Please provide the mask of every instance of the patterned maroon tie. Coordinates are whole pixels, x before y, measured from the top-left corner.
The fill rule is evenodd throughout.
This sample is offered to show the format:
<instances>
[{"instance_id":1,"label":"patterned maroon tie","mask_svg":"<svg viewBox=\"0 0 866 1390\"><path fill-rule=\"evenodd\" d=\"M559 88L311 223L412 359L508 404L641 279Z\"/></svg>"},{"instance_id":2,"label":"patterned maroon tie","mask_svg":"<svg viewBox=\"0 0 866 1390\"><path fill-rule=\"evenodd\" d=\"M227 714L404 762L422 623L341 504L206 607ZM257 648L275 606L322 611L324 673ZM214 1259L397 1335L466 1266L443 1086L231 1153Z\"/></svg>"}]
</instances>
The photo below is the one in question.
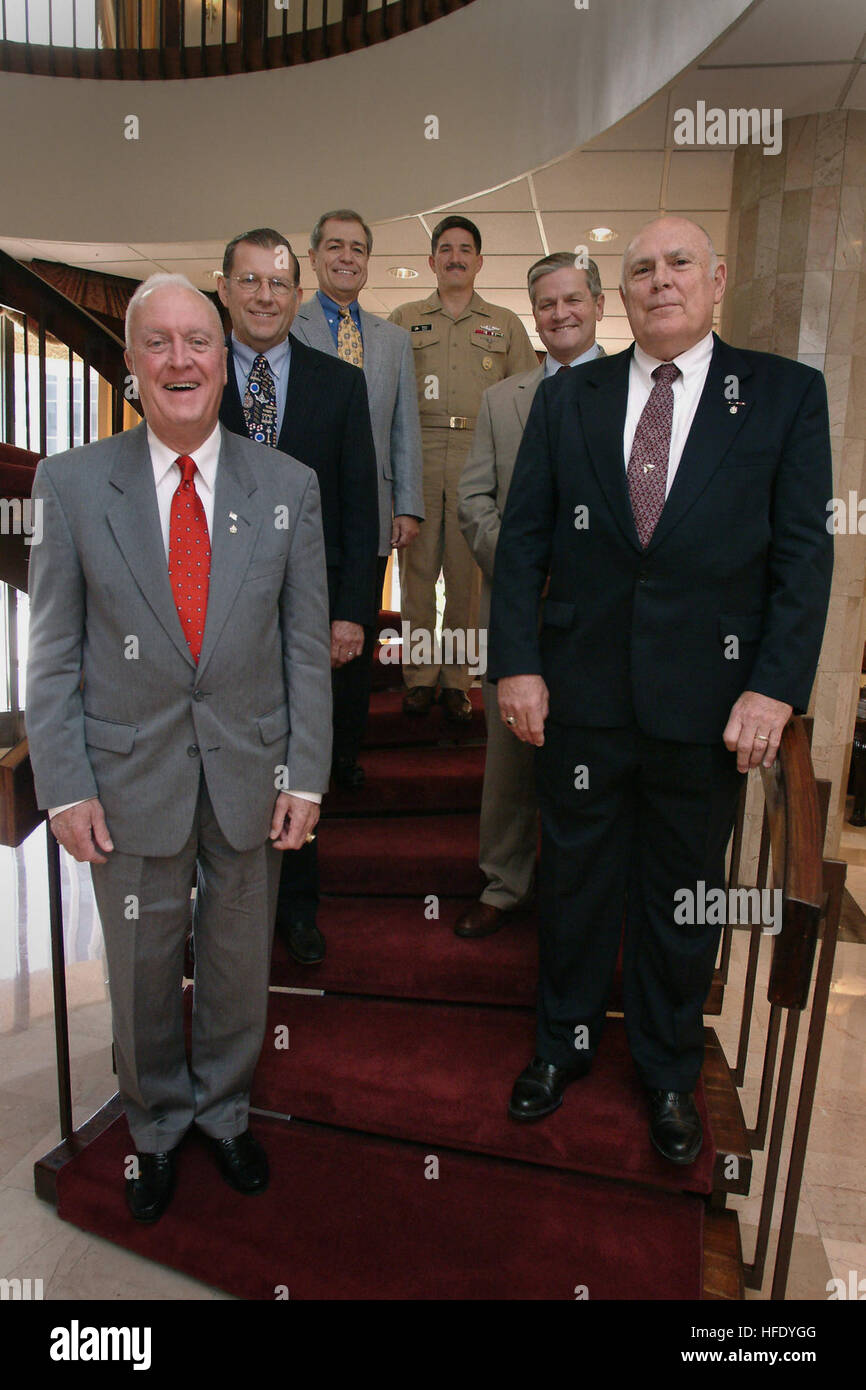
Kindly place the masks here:
<instances>
[{"instance_id":1,"label":"patterned maroon tie","mask_svg":"<svg viewBox=\"0 0 866 1390\"><path fill-rule=\"evenodd\" d=\"M206 617L211 549L204 507L195 487L194 476L196 465L192 458L181 455L176 461L182 472L182 479L172 498L170 517L169 556L169 576L182 628L194 660L198 663Z\"/></svg>"},{"instance_id":2,"label":"patterned maroon tie","mask_svg":"<svg viewBox=\"0 0 866 1390\"><path fill-rule=\"evenodd\" d=\"M648 546L660 517L665 501L674 402L672 385L681 372L673 363L664 363L651 372L654 384L637 424L627 471L628 488L638 536L644 549Z\"/></svg>"}]
</instances>

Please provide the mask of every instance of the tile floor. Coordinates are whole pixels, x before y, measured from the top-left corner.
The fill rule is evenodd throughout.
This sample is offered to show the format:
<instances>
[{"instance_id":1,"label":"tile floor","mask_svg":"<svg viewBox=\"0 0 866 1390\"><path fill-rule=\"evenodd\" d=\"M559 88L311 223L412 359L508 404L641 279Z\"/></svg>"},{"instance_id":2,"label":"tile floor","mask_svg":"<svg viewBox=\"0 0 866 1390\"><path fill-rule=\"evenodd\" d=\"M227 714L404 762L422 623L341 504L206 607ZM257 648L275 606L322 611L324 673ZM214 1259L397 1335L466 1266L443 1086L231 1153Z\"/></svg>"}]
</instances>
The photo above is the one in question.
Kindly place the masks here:
<instances>
[{"instance_id":1,"label":"tile floor","mask_svg":"<svg viewBox=\"0 0 866 1390\"><path fill-rule=\"evenodd\" d=\"M58 1142L52 996L42 826L16 850L0 847L0 903L12 906L11 920L0 935L0 1278L42 1279L45 1299L112 1299L211 1300L228 1296L63 1223L33 1192L33 1162ZM839 943L794 1244L788 1298L825 1300L830 1278L866 1277L866 945ZM88 874L63 856L70 1037L75 1125L83 1123L115 1090L110 1051L110 1021L100 928L93 906ZM761 1196L731 1199L739 1213L745 1258L752 1259ZM739 1024L731 1007L714 1023L730 1061ZM731 978L734 985L744 977L747 935L734 933ZM849 867L848 889L866 912L866 866ZM754 1032L765 1027L769 1007L759 987L754 1013ZM750 1081L743 1093L747 1124L753 1122L758 1086ZM771 942L763 938L758 983L765 982ZM752 1194L760 1194L765 1159L757 1154ZM768 1297L769 1274L761 1291L749 1291L749 1298Z\"/></svg>"}]
</instances>

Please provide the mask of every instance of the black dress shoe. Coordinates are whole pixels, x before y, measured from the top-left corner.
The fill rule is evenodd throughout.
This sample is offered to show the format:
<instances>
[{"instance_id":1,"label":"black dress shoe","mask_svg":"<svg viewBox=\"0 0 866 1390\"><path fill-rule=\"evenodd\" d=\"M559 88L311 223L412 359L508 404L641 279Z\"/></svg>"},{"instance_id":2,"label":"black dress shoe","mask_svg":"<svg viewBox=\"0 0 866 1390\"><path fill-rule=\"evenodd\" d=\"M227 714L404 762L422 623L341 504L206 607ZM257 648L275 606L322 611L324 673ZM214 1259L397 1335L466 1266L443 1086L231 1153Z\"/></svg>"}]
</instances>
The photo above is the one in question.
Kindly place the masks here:
<instances>
[{"instance_id":1,"label":"black dress shoe","mask_svg":"<svg viewBox=\"0 0 866 1390\"><path fill-rule=\"evenodd\" d=\"M360 789L365 784L365 770L352 756L340 757L335 759L332 768L332 776L334 781L338 786L352 790Z\"/></svg>"},{"instance_id":2,"label":"black dress shoe","mask_svg":"<svg viewBox=\"0 0 866 1390\"><path fill-rule=\"evenodd\" d=\"M125 1192L128 1208L135 1221L150 1224L157 1222L168 1206L174 1191L176 1172L176 1150L152 1153L137 1153L138 1177L127 1178Z\"/></svg>"},{"instance_id":3,"label":"black dress shoe","mask_svg":"<svg viewBox=\"0 0 866 1390\"><path fill-rule=\"evenodd\" d=\"M410 689L403 697L402 705L403 713L412 716L423 716L429 714L432 707L436 691L436 687L417 686Z\"/></svg>"},{"instance_id":4,"label":"black dress shoe","mask_svg":"<svg viewBox=\"0 0 866 1390\"><path fill-rule=\"evenodd\" d=\"M520 1120L534 1120L550 1114L560 1106L565 1086L586 1075L590 1064L586 1062L567 1068L561 1068L536 1056L517 1079L514 1085L508 1107L509 1113L513 1118Z\"/></svg>"},{"instance_id":5,"label":"black dress shoe","mask_svg":"<svg viewBox=\"0 0 866 1390\"><path fill-rule=\"evenodd\" d=\"M299 964L311 964L320 962L325 957L325 939L315 924L301 919L297 919L277 924L278 932L292 958Z\"/></svg>"},{"instance_id":6,"label":"black dress shoe","mask_svg":"<svg viewBox=\"0 0 866 1390\"><path fill-rule=\"evenodd\" d=\"M472 705L465 692L458 689L447 688L442 690L441 698L445 717L449 721L462 724L471 723L473 712Z\"/></svg>"},{"instance_id":7,"label":"black dress shoe","mask_svg":"<svg viewBox=\"0 0 866 1390\"><path fill-rule=\"evenodd\" d=\"M268 1187L269 1175L268 1161L264 1149L253 1137L248 1129L240 1135L225 1139L211 1139L222 1176L236 1190L248 1196L262 1192Z\"/></svg>"},{"instance_id":8,"label":"black dress shoe","mask_svg":"<svg viewBox=\"0 0 866 1390\"><path fill-rule=\"evenodd\" d=\"M693 1163L699 1154L702 1144L702 1124L691 1093L650 1089L648 1093L650 1116L650 1137L656 1150L673 1163L684 1165Z\"/></svg>"}]
</instances>

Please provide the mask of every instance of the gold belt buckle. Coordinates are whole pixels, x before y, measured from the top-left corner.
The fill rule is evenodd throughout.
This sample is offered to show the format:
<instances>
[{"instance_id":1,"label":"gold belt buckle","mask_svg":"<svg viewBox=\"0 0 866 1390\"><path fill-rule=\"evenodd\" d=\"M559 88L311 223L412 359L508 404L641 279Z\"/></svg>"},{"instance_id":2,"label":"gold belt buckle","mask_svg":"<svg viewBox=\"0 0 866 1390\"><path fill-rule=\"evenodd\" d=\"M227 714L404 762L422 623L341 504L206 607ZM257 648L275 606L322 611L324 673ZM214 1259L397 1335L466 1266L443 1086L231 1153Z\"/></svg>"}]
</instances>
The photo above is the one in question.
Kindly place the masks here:
<instances>
[{"instance_id":1,"label":"gold belt buckle","mask_svg":"<svg viewBox=\"0 0 866 1390\"><path fill-rule=\"evenodd\" d=\"M449 427L452 429L465 429L469 427L470 423L468 417L452 416L449 419Z\"/></svg>"}]
</instances>

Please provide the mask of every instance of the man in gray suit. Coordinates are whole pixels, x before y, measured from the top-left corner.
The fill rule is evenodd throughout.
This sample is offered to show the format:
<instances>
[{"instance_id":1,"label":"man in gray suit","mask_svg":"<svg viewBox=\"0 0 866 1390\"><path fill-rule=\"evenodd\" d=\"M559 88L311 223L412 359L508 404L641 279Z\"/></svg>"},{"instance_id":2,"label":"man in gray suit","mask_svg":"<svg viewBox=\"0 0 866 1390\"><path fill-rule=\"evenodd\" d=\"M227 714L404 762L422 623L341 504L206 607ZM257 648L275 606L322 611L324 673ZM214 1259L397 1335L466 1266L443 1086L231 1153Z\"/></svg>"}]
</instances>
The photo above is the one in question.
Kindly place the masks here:
<instances>
[{"instance_id":1,"label":"man in gray suit","mask_svg":"<svg viewBox=\"0 0 866 1390\"><path fill-rule=\"evenodd\" d=\"M292 335L308 345L361 367L365 374L377 462L380 531L376 597L379 601L390 549L404 550L415 538L424 515L422 485L422 448L410 333L360 307L358 296L366 283L374 236L359 212L349 209L338 209L321 215L311 233L310 260L318 282L318 292L308 301L300 304L291 328ZM356 760L369 709L371 664L378 632L374 627L365 629L364 653L344 675L354 682L353 708L357 716L352 734L335 746L334 777L342 786L361 787L365 775Z\"/></svg>"},{"instance_id":2,"label":"man in gray suit","mask_svg":"<svg viewBox=\"0 0 866 1390\"><path fill-rule=\"evenodd\" d=\"M603 318L604 300L598 268L592 259L583 267L570 252L554 253L533 264L528 273L528 290L538 333L547 351L546 359L535 370L502 380L484 393L470 455L458 487L458 515L461 529L482 572L480 624L487 629L496 545L518 449L537 388L546 377L604 354L596 339L596 325ZM538 839L533 747L518 740L499 718L496 689L484 680L483 691L487 729L487 748L480 823L480 866L488 881L479 899L459 917L454 931L461 937L474 938L490 935L503 925L507 913L526 903L532 892Z\"/></svg>"},{"instance_id":3,"label":"man in gray suit","mask_svg":"<svg viewBox=\"0 0 866 1390\"><path fill-rule=\"evenodd\" d=\"M146 422L126 433L42 461L32 491L43 514L43 542L32 550L27 726L38 799L58 840L78 861L89 862L108 956L118 1083L138 1157L125 1182L128 1207L137 1221L157 1221L172 1196L178 1147L193 1122L211 1140L222 1175L238 1192L257 1193L268 1184L267 1159L247 1127L251 1079L264 1036L271 939L282 855L312 838L330 766L330 633L319 493L314 473L287 456L227 432L217 422L227 365L222 326L213 304L181 276L157 275L136 290L127 315L127 364L137 384ZM191 1064L185 1054L181 980L194 881L195 978Z\"/></svg>"}]
</instances>

